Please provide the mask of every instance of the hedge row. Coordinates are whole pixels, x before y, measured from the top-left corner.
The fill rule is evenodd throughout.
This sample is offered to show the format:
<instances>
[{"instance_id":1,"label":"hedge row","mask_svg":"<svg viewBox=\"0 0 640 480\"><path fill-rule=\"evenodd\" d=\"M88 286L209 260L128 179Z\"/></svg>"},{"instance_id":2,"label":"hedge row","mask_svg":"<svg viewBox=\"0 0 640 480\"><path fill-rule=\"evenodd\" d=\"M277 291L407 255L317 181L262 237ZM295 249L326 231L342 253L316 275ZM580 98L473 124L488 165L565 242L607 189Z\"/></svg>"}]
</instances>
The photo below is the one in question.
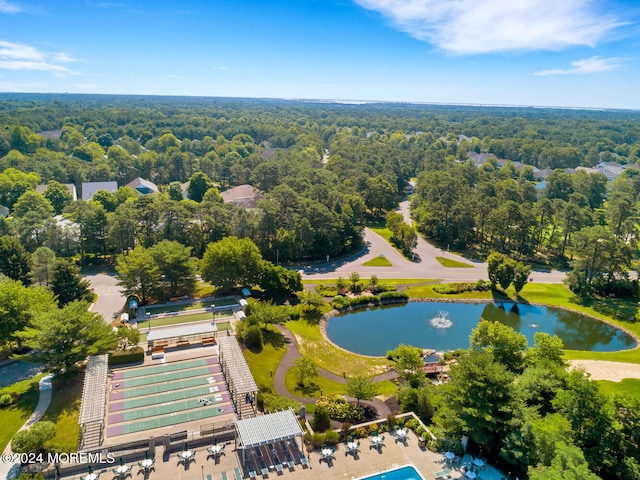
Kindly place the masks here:
<instances>
[{"instance_id":1,"label":"hedge row","mask_svg":"<svg viewBox=\"0 0 640 480\"><path fill-rule=\"evenodd\" d=\"M339 310L354 308L362 308L371 305L375 306L390 303L405 301L407 301L409 297L406 293L391 291L389 292L384 292L377 296L359 296L350 298L339 295L333 298L331 304L334 309Z\"/></svg>"},{"instance_id":2,"label":"hedge row","mask_svg":"<svg viewBox=\"0 0 640 480\"><path fill-rule=\"evenodd\" d=\"M477 291L487 291L491 289L491 283L480 279L476 282L466 282L443 284L435 285L433 288L434 292L441 294L457 294L466 292Z\"/></svg>"},{"instance_id":3,"label":"hedge row","mask_svg":"<svg viewBox=\"0 0 640 480\"><path fill-rule=\"evenodd\" d=\"M144 361L144 350L140 347L136 347L130 350L122 351L113 351L109 352L109 365L117 365L129 363L140 362Z\"/></svg>"}]
</instances>

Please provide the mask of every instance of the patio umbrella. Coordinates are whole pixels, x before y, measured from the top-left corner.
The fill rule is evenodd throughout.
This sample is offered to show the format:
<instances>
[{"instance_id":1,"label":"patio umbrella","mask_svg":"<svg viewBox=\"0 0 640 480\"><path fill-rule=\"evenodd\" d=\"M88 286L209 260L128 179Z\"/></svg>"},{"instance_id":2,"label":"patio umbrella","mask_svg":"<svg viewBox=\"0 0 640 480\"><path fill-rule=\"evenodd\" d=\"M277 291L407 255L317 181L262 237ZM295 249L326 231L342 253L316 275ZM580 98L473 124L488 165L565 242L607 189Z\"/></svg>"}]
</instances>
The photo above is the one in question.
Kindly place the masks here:
<instances>
[{"instance_id":1,"label":"patio umbrella","mask_svg":"<svg viewBox=\"0 0 640 480\"><path fill-rule=\"evenodd\" d=\"M145 451L145 460L149 459L149 456L148 451Z\"/></svg>"},{"instance_id":2,"label":"patio umbrella","mask_svg":"<svg viewBox=\"0 0 640 480\"><path fill-rule=\"evenodd\" d=\"M213 445L217 445L217 437L214 437L213 440Z\"/></svg>"},{"instance_id":3,"label":"patio umbrella","mask_svg":"<svg viewBox=\"0 0 640 480\"><path fill-rule=\"evenodd\" d=\"M121 466L125 465L124 464L124 461L122 457L120 457L119 461Z\"/></svg>"},{"instance_id":4,"label":"patio umbrella","mask_svg":"<svg viewBox=\"0 0 640 480\"><path fill-rule=\"evenodd\" d=\"M184 447L184 451L188 451L188 443L185 442Z\"/></svg>"},{"instance_id":5,"label":"patio umbrella","mask_svg":"<svg viewBox=\"0 0 640 480\"><path fill-rule=\"evenodd\" d=\"M88 468L88 473L91 474L93 473L93 469L91 465L89 465Z\"/></svg>"}]
</instances>

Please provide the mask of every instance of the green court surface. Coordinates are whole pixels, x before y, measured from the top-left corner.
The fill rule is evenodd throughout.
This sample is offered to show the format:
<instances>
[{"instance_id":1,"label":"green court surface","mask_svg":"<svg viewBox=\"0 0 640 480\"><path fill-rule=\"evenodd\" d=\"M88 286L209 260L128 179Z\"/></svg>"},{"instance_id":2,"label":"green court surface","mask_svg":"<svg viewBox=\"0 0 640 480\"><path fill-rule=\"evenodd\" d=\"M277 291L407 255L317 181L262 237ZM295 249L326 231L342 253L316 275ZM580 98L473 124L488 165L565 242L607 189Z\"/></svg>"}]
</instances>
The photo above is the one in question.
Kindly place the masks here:
<instances>
[{"instance_id":1,"label":"green court surface","mask_svg":"<svg viewBox=\"0 0 640 480\"><path fill-rule=\"evenodd\" d=\"M194 368L187 370L182 370L155 375L146 376L127 380L125 384L126 388L142 386L174 381L199 376L212 375L211 368L208 366L204 367Z\"/></svg>"},{"instance_id":2,"label":"green court surface","mask_svg":"<svg viewBox=\"0 0 640 480\"><path fill-rule=\"evenodd\" d=\"M124 434L134 433L140 431L153 429L207 418L223 414L224 410L219 407L214 407L210 408L204 408L192 411L180 413L166 417L145 420L140 422L136 422L129 424L123 425Z\"/></svg>"},{"instance_id":3,"label":"green court surface","mask_svg":"<svg viewBox=\"0 0 640 480\"><path fill-rule=\"evenodd\" d=\"M221 388L216 385L210 385L205 387L201 387L184 390L169 392L163 394L137 398L125 401L124 406L125 410L149 406L161 403L172 402L192 397L198 397L208 395L220 391L227 391L224 387ZM211 391L212 388L218 390Z\"/></svg>"},{"instance_id":4,"label":"green court surface","mask_svg":"<svg viewBox=\"0 0 640 480\"><path fill-rule=\"evenodd\" d=\"M223 297L219 298L208 299L185 303L171 304L171 303L156 307L146 307L145 312L155 315L165 313L188 312L186 311L207 308L214 304L217 307L237 305L238 301L233 297Z\"/></svg>"},{"instance_id":5,"label":"green court surface","mask_svg":"<svg viewBox=\"0 0 640 480\"><path fill-rule=\"evenodd\" d=\"M124 399L129 399L141 396L158 394L161 393L175 391L182 389L205 385L209 385L208 377L197 377L183 380L170 382L148 386L138 388L124 391Z\"/></svg>"},{"instance_id":6,"label":"green court surface","mask_svg":"<svg viewBox=\"0 0 640 480\"><path fill-rule=\"evenodd\" d=\"M208 365L206 359L199 359L183 362L177 362L148 367L136 368L138 369L123 372L123 378L126 379L149 375L186 369Z\"/></svg>"},{"instance_id":7,"label":"green court surface","mask_svg":"<svg viewBox=\"0 0 640 480\"><path fill-rule=\"evenodd\" d=\"M173 402L169 404L159 405L138 410L130 411L125 411L123 421L128 421L157 416L170 414L186 410L195 409L202 409L203 405L197 403L196 398L179 402ZM218 401L212 396L202 398L208 398L212 404L223 402L221 394Z\"/></svg>"}]
</instances>

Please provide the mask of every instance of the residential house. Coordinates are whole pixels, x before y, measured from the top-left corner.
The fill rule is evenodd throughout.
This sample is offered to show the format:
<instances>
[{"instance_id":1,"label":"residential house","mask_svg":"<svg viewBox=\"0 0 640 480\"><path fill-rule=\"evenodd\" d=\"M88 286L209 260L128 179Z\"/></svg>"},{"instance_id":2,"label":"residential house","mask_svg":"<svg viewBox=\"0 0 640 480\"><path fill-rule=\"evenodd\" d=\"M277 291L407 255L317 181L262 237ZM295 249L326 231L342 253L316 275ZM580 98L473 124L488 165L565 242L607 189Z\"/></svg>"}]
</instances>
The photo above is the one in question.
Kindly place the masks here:
<instances>
[{"instance_id":1,"label":"residential house","mask_svg":"<svg viewBox=\"0 0 640 480\"><path fill-rule=\"evenodd\" d=\"M230 203L243 208L255 208L258 200L262 199L263 195L261 191L255 187L245 184L221 192L221 195L225 203Z\"/></svg>"},{"instance_id":2,"label":"residential house","mask_svg":"<svg viewBox=\"0 0 640 480\"><path fill-rule=\"evenodd\" d=\"M110 181L106 182L83 182L81 186L81 190L82 200L89 201L97 191L102 190L106 190L112 193L116 192L118 188L118 185L116 181Z\"/></svg>"},{"instance_id":3,"label":"residential house","mask_svg":"<svg viewBox=\"0 0 640 480\"><path fill-rule=\"evenodd\" d=\"M147 194L156 193L158 192L158 187L152 182L138 177L125 186L130 187L137 191L138 193L143 195Z\"/></svg>"},{"instance_id":4,"label":"residential house","mask_svg":"<svg viewBox=\"0 0 640 480\"><path fill-rule=\"evenodd\" d=\"M69 184L71 183L67 184L63 184L69 191L72 197L73 201L75 201L78 199L77 194L77 190L75 184ZM48 184L39 184L36 188L36 192L42 194L45 192L48 187Z\"/></svg>"}]
</instances>

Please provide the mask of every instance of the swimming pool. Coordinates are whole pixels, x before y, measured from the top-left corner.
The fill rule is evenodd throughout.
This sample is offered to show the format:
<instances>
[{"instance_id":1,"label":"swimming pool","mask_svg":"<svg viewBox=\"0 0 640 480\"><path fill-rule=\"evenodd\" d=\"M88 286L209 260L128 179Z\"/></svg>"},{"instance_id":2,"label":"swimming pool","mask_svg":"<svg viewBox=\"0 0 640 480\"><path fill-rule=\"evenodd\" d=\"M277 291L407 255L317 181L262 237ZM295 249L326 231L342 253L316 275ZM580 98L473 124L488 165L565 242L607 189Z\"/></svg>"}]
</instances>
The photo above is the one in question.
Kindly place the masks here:
<instances>
[{"instance_id":1,"label":"swimming pool","mask_svg":"<svg viewBox=\"0 0 640 480\"><path fill-rule=\"evenodd\" d=\"M423 476L419 473L415 467L411 465L404 466L382 472L378 474L362 477L360 477L356 480L425 480Z\"/></svg>"}]
</instances>

